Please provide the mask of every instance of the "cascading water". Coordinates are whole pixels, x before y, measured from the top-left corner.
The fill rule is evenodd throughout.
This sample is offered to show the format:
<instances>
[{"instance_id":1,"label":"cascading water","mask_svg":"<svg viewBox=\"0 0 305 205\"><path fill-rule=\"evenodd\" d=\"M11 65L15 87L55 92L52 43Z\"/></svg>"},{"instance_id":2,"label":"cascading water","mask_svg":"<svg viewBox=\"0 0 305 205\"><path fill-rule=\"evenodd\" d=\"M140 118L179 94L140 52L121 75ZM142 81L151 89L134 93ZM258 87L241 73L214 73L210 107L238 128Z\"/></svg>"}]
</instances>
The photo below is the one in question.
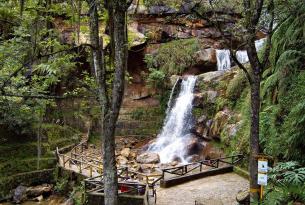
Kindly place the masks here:
<instances>
[{"instance_id":1,"label":"cascading water","mask_svg":"<svg viewBox=\"0 0 305 205\"><path fill-rule=\"evenodd\" d=\"M177 83L181 80L179 79L177 79L171 91L171 92L167 105L166 115L167 117L171 109L174 99L175 92L177 87L179 83Z\"/></svg>"},{"instance_id":2,"label":"cascading water","mask_svg":"<svg viewBox=\"0 0 305 205\"><path fill-rule=\"evenodd\" d=\"M261 38L263 39L256 40L255 43L256 51L260 51L263 47L265 43L266 39L267 38Z\"/></svg>"},{"instance_id":3,"label":"cascading water","mask_svg":"<svg viewBox=\"0 0 305 205\"><path fill-rule=\"evenodd\" d=\"M230 54L230 50L216 50L217 66L218 70L226 70L230 68L231 66ZM246 50L236 51L236 56L238 61L243 64L249 62L248 56ZM261 50L263 47L266 40L266 38L262 38L262 39L255 41L255 45L256 49L257 52Z\"/></svg>"},{"instance_id":4,"label":"cascading water","mask_svg":"<svg viewBox=\"0 0 305 205\"><path fill-rule=\"evenodd\" d=\"M247 52L246 50L240 50L242 51L237 51L236 53L236 57L239 62L243 64L248 62L249 61L248 57Z\"/></svg>"},{"instance_id":5,"label":"cascading water","mask_svg":"<svg viewBox=\"0 0 305 205\"><path fill-rule=\"evenodd\" d=\"M219 71L220 70L226 70L230 68L231 67L230 52L229 50L216 50L217 66Z\"/></svg>"},{"instance_id":6,"label":"cascading water","mask_svg":"<svg viewBox=\"0 0 305 205\"><path fill-rule=\"evenodd\" d=\"M188 76L182 80L180 93L176 99L174 104L167 114L161 133L157 136L157 141L151 145L147 150L151 152L155 152L159 154L161 163L168 163L174 160L179 159L183 164L187 162L186 150L186 146L191 137L190 132L193 124L192 109L193 97L194 99L193 92L196 81L196 76ZM174 89L171 91L174 92Z\"/></svg>"}]
</instances>

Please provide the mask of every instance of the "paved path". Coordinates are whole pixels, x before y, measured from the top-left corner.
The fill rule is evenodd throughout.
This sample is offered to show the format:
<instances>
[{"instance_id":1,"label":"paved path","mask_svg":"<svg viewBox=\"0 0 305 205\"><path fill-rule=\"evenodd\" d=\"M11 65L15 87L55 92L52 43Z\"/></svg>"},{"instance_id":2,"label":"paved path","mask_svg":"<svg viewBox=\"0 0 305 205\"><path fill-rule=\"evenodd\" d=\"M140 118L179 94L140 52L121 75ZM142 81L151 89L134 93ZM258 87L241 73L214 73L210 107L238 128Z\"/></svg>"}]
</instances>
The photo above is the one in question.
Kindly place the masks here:
<instances>
[{"instance_id":1,"label":"paved path","mask_svg":"<svg viewBox=\"0 0 305 205\"><path fill-rule=\"evenodd\" d=\"M235 198L239 190L246 190L249 186L249 182L245 179L234 173L223 174L204 178L189 182L166 189L160 188L157 189L157 205L195 205L195 199L197 202L197 204L204 205L237 205Z\"/></svg>"}]
</instances>

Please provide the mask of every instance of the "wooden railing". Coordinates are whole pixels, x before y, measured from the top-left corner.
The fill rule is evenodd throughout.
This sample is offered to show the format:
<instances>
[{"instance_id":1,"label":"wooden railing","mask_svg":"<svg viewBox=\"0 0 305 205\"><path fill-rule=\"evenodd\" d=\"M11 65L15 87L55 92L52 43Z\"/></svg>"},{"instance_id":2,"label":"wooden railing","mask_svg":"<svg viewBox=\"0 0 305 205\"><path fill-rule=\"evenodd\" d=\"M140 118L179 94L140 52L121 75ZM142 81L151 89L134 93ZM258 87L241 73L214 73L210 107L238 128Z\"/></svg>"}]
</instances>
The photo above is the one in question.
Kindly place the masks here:
<instances>
[{"instance_id":1,"label":"wooden railing","mask_svg":"<svg viewBox=\"0 0 305 205\"><path fill-rule=\"evenodd\" d=\"M119 168L118 171L118 194L121 195L127 194L132 195L142 195L147 194L147 197L151 197L155 199L155 203L156 201L156 191L155 187L156 183L162 179L164 175L160 174L151 174L149 175L129 170L128 170L127 166L123 168ZM85 189L86 193L104 193L104 188L103 177L102 175L100 176L93 177L86 179L85 180ZM132 180L132 176L136 178L137 179L144 178L145 180L141 182L139 181L141 180ZM153 178L152 182L149 178Z\"/></svg>"},{"instance_id":2,"label":"wooden railing","mask_svg":"<svg viewBox=\"0 0 305 205\"><path fill-rule=\"evenodd\" d=\"M237 154L239 155L235 155L227 157L218 158L216 159L204 160L197 162L187 164L172 168L170 168L162 169L163 174L162 172L163 178L166 172L167 173L182 176L187 174L193 171L194 170L199 168L199 172L202 172L203 170L203 166L208 166L214 168L218 168L221 162L222 163L230 165L234 165L239 162L243 159L243 155L241 154Z\"/></svg>"}]
</instances>

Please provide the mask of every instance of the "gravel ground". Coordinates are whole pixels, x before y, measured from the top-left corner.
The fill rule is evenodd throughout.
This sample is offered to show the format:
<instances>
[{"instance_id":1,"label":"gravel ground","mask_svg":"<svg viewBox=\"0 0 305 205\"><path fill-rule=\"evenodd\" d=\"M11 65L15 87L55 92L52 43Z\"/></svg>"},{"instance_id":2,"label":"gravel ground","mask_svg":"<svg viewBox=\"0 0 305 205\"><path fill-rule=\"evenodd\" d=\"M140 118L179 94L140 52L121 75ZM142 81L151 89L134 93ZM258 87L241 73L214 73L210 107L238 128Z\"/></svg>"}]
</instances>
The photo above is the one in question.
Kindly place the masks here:
<instances>
[{"instance_id":1,"label":"gravel ground","mask_svg":"<svg viewBox=\"0 0 305 205\"><path fill-rule=\"evenodd\" d=\"M203 178L166 189L160 188L157 189L157 205L195 205L195 200L197 205L236 205L237 203L235 199L238 191L248 189L249 185L249 181L245 179L234 173L225 174Z\"/></svg>"}]
</instances>

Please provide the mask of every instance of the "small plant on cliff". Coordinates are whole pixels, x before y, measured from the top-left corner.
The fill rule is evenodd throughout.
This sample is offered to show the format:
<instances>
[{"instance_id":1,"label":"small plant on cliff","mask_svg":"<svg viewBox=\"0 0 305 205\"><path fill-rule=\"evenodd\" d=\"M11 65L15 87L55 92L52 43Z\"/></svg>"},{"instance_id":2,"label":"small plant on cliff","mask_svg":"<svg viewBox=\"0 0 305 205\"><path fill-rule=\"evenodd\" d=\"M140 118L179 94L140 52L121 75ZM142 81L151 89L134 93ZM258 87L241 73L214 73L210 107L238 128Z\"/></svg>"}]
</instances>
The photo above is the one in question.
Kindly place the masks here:
<instances>
[{"instance_id":1,"label":"small plant on cliff","mask_svg":"<svg viewBox=\"0 0 305 205\"><path fill-rule=\"evenodd\" d=\"M191 39L183 40L177 40L167 43L163 44L159 49L157 54L153 56L154 55L147 55L145 58L147 64L149 68L154 68L159 70L163 72L166 76L177 74L181 74L188 68L194 65L195 60L194 55L200 48L198 40L195 38Z\"/></svg>"}]
</instances>

